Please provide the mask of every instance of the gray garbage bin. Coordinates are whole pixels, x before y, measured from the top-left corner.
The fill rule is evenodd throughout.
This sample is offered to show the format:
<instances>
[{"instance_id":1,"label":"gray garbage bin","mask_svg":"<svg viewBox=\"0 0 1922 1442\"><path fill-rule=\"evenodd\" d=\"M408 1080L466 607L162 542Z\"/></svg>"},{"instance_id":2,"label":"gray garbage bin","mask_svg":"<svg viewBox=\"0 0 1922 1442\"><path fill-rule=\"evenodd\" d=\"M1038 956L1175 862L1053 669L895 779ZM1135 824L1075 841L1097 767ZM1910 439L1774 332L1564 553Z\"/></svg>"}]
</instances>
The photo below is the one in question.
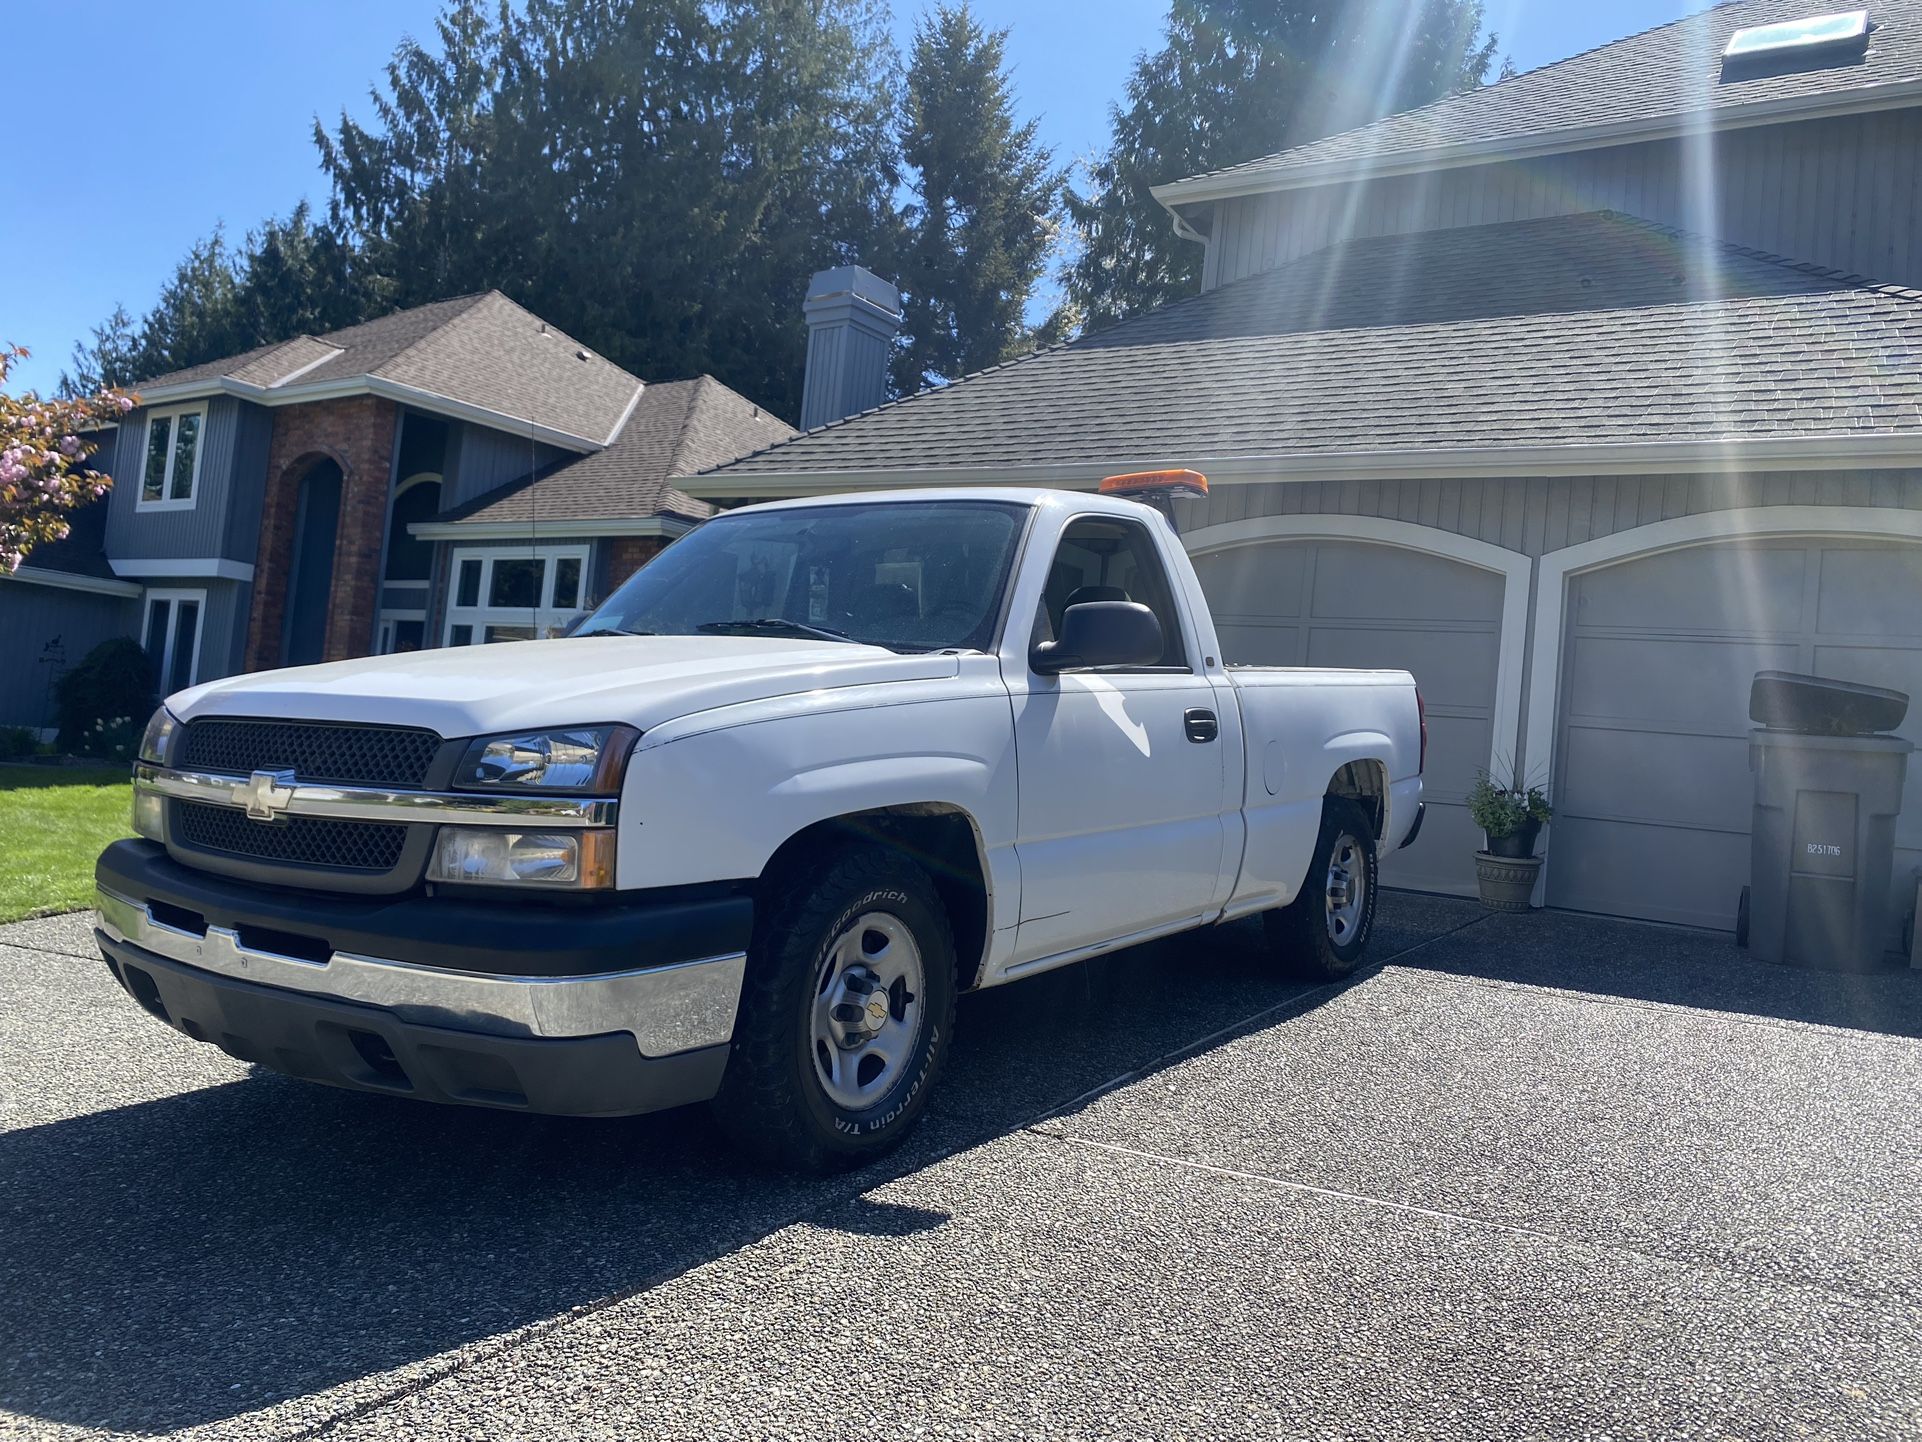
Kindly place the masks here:
<instances>
[{"instance_id":1,"label":"gray garbage bin","mask_svg":"<svg viewBox=\"0 0 1922 1442\"><path fill-rule=\"evenodd\" d=\"M1743 894L1747 946L1761 959L1856 970L1879 962L1891 933L1891 887L1895 828L1912 743L1883 733L1901 724L1909 701L1902 693L1789 673L1761 672L1753 679L1751 705L1750 765L1754 780L1750 885Z\"/></svg>"}]
</instances>

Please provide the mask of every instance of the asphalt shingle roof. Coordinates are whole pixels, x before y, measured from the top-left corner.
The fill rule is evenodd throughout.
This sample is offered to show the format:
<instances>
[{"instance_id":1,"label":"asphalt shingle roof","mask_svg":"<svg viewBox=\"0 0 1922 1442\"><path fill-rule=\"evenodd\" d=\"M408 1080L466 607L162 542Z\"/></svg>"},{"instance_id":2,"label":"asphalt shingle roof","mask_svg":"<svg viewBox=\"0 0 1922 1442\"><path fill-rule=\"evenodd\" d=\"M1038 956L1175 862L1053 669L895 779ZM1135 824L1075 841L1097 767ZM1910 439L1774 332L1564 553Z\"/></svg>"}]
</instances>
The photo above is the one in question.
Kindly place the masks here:
<instances>
[{"instance_id":1,"label":"asphalt shingle roof","mask_svg":"<svg viewBox=\"0 0 1922 1442\"><path fill-rule=\"evenodd\" d=\"M528 523L569 519L602 520L670 516L697 521L710 514L710 507L669 486L668 477L699 470L794 435L794 429L710 376L648 385L619 436L605 449L566 461L513 491L482 498L444 519L464 524Z\"/></svg>"},{"instance_id":2,"label":"asphalt shingle roof","mask_svg":"<svg viewBox=\"0 0 1922 1442\"><path fill-rule=\"evenodd\" d=\"M1710 440L1733 436L1922 432L1922 295L1683 235L1618 213L1591 214L1350 241L1104 331L850 418L715 469L717 476L1069 465L1125 470L1214 458Z\"/></svg>"},{"instance_id":3,"label":"asphalt shingle roof","mask_svg":"<svg viewBox=\"0 0 1922 1442\"><path fill-rule=\"evenodd\" d=\"M69 529L66 537L34 546L24 558L23 568L100 579L115 579L104 552L105 529L110 497L104 496L74 508L65 516ZM106 462L96 459L91 463L97 468L106 469Z\"/></svg>"},{"instance_id":4,"label":"asphalt shingle roof","mask_svg":"<svg viewBox=\"0 0 1922 1442\"><path fill-rule=\"evenodd\" d=\"M142 382L138 389L151 392L176 385L228 378L272 389L373 376L600 444L618 427L640 383L636 377L583 347L495 290L427 304L317 337L305 336Z\"/></svg>"},{"instance_id":5,"label":"asphalt shingle roof","mask_svg":"<svg viewBox=\"0 0 1922 1442\"><path fill-rule=\"evenodd\" d=\"M1868 51L1838 59L1807 56L1799 69L1750 65L1724 75L1721 54L1736 29L1858 7L1864 0L1738 0L1485 87L1280 152L1185 180L1163 192L1165 200L1179 204L1181 186L1206 178L1245 176L1253 189L1311 167L1362 165L1447 147L1500 143L1576 129L1726 110L1765 102L1786 102L1922 79L1922 0L1872 0Z\"/></svg>"}]
</instances>

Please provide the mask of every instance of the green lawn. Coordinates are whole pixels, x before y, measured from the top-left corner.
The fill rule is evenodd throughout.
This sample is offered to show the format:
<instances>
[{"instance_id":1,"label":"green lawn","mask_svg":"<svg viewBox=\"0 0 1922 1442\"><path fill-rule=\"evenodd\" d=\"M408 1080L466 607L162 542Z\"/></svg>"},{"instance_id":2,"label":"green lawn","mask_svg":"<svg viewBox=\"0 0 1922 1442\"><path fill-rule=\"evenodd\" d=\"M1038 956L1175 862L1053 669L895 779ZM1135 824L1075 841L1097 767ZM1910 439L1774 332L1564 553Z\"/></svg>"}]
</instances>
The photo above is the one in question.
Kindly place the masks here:
<instances>
[{"instance_id":1,"label":"green lawn","mask_svg":"<svg viewBox=\"0 0 1922 1442\"><path fill-rule=\"evenodd\" d=\"M130 835L131 776L127 766L47 767L0 765L0 923L91 906L94 864L99 852L112 840Z\"/></svg>"}]
</instances>

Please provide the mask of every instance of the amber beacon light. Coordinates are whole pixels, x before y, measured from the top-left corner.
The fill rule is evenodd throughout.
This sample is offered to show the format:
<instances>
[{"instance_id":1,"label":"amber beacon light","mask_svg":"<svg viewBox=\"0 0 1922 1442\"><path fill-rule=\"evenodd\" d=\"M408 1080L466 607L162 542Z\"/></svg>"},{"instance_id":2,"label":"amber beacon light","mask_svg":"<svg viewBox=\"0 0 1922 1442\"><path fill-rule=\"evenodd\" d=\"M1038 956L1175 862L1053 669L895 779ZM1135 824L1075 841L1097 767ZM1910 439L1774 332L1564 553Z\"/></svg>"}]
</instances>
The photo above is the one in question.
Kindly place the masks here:
<instances>
[{"instance_id":1,"label":"amber beacon light","mask_svg":"<svg viewBox=\"0 0 1922 1442\"><path fill-rule=\"evenodd\" d=\"M1174 503L1175 499L1205 498L1209 492L1206 476L1196 471L1185 469L1168 469L1112 475L1103 479L1098 487L1100 494L1124 497L1150 506L1162 515L1171 529L1178 531Z\"/></svg>"},{"instance_id":2,"label":"amber beacon light","mask_svg":"<svg viewBox=\"0 0 1922 1442\"><path fill-rule=\"evenodd\" d=\"M1171 469L1120 474L1104 478L1099 484L1099 493L1140 498L1151 495L1206 497L1209 483L1202 473L1186 469Z\"/></svg>"}]
</instances>

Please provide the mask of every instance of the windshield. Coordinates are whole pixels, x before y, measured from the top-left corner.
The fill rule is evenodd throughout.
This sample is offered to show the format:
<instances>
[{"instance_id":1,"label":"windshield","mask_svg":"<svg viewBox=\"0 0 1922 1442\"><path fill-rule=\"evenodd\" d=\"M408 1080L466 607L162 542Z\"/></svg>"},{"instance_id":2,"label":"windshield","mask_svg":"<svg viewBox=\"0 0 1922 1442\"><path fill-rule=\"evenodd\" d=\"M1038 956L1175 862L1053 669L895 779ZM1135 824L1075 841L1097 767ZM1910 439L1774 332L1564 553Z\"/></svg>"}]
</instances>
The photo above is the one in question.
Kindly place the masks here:
<instances>
[{"instance_id":1,"label":"windshield","mask_svg":"<svg viewBox=\"0 0 1922 1442\"><path fill-rule=\"evenodd\" d=\"M673 544L626 582L574 632L578 635L618 633L653 635L707 634L788 636L879 645L902 652L990 647L1026 506L990 501L857 503L718 516Z\"/></svg>"}]
</instances>

